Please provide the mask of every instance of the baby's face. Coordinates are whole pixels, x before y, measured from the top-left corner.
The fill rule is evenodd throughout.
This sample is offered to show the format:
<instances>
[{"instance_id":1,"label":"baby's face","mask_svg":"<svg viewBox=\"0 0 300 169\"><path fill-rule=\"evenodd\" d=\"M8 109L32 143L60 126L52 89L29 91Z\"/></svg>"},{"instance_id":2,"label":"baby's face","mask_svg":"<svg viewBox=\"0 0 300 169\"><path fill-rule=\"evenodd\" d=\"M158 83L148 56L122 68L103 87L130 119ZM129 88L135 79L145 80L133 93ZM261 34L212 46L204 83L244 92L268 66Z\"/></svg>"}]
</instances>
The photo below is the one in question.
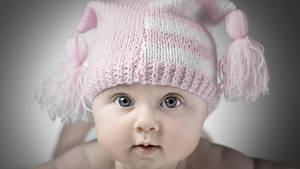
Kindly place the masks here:
<instances>
[{"instance_id":1,"label":"baby's face","mask_svg":"<svg viewBox=\"0 0 300 169\"><path fill-rule=\"evenodd\" d=\"M203 124L207 115L207 105L205 101L197 96L178 88L173 87L147 84L134 83L130 85L123 85L107 89L100 93L93 101L93 111L98 141L101 146L111 158L127 165L138 168L156 168L173 165L185 158L193 152L199 142ZM141 144L157 145L152 147L135 146Z\"/></svg>"}]
</instances>

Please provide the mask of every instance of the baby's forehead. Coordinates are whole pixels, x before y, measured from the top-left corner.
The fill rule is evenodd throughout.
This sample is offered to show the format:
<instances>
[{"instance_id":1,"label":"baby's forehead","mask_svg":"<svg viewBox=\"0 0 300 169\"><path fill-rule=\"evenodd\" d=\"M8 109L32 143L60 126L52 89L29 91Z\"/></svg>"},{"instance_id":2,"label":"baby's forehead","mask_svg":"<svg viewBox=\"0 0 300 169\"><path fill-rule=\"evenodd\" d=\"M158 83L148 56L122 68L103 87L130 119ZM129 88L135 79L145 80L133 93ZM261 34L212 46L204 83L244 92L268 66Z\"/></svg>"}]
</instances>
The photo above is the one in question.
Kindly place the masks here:
<instances>
[{"instance_id":1,"label":"baby's forehead","mask_svg":"<svg viewBox=\"0 0 300 169\"><path fill-rule=\"evenodd\" d=\"M147 84L137 83L134 83L130 84L121 84L107 89L106 88L104 92L111 92L122 91L126 91L130 92L131 91L133 92L138 90L143 91L147 91L164 92L170 92L187 93L184 90L177 87L170 86L164 85L159 85Z\"/></svg>"}]
</instances>

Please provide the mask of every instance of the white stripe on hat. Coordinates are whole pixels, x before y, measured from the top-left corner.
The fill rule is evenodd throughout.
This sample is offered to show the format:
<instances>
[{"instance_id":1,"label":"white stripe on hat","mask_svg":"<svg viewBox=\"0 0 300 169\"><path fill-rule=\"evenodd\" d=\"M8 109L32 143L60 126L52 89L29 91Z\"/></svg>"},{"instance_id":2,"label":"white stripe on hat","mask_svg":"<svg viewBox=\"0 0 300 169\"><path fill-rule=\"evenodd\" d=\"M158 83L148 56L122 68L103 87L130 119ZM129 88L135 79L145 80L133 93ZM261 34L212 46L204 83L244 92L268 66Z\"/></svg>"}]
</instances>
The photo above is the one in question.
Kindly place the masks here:
<instances>
[{"instance_id":1,"label":"white stripe on hat","mask_svg":"<svg viewBox=\"0 0 300 169\"><path fill-rule=\"evenodd\" d=\"M183 0L151 0L149 4L150 7L161 6L170 6L178 4L181 4L187 1Z\"/></svg>"},{"instance_id":2,"label":"white stripe on hat","mask_svg":"<svg viewBox=\"0 0 300 169\"><path fill-rule=\"evenodd\" d=\"M203 46L207 47L209 51L213 51L212 50L209 43L211 42L211 40L209 36L204 31L200 26L199 29L197 29L175 20L176 19L171 20L169 19L156 16L150 16L146 18L145 19L145 28L147 29L151 29L155 31L159 31L171 33L181 36L184 36L188 38L193 39L197 41Z\"/></svg>"},{"instance_id":3,"label":"white stripe on hat","mask_svg":"<svg viewBox=\"0 0 300 169\"><path fill-rule=\"evenodd\" d=\"M155 43L148 42L144 42L142 46L141 57L146 60L149 61L158 61L175 63L188 66L196 69L200 71L208 77L208 78L213 79L214 71L212 63L210 62L202 56L200 56L189 50L184 49L182 48L178 48Z\"/></svg>"}]
</instances>

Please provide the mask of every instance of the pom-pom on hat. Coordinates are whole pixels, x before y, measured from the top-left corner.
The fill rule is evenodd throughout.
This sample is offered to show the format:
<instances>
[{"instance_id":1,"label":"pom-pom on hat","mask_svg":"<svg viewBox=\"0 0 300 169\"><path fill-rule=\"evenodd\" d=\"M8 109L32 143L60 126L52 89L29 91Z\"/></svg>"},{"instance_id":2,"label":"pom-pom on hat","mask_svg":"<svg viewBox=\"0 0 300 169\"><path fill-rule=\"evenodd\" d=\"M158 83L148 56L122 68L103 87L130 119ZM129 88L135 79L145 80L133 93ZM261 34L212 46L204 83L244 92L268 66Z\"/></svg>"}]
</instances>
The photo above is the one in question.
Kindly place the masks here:
<instances>
[{"instance_id":1,"label":"pom-pom on hat","mask_svg":"<svg viewBox=\"0 0 300 169\"><path fill-rule=\"evenodd\" d=\"M209 115L215 109L220 99L221 94L224 93L225 99L230 101L238 99L250 100L254 101L260 94L267 94L269 77L267 66L264 58L262 45L248 37L248 25L247 18L244 12L236 8L232 2L225 0L113 0L111 1L91 1L87 4L83 16L78 25L74 37L67 41L66 50L67 61L61 65L61 69L48 79L36 94L36 98L44 110L49 113L52 120L59 116L63 122L84 120L85 121L92 121L91 107L92 101L102 90L119 85L136 83L173 86L195 94L207 102ZM208 27L217 24L226 17L226 31L233 41L217 60L216 45ZM191 3L196 3L207 21L196 19L198 16L189 14L185 6ZM93 29L95 30L90 51L85 41L78 35Z\"/></svg>"}]
</instances>

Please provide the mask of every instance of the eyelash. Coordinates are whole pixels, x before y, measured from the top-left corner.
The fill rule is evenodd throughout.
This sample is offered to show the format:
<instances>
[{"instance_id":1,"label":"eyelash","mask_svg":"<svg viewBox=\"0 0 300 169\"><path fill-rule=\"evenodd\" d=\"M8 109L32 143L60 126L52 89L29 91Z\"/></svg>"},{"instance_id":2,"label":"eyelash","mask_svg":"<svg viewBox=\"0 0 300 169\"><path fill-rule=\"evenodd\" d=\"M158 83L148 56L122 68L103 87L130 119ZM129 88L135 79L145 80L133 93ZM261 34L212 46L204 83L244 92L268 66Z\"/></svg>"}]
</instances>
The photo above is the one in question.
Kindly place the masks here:
<instances>
[{"instance_id":1,"label":"eyelash","mask_svg":"<svg viewBox=\"0 0 300 169\"><path fill-rule=\"evenodd\" d=\"M169 108L170 109L175 109L179 107L182 106L183 102L181 98L181 97L176 94L172 93L169 93L168 95L163 98L163 100L160 105L164 105L163 104L165 100L166 99L170 97L173 97L177 99L180 103L180 104L178 107L176 103L176 107L174 108ZM132 100L127 94L121 93L114 95L112 101L114 104L117 100L117 99L123 96L124 96L130 99L131 104L132 102ZM118 106L125 109L128 108L129 108L133 105L126 107ZM167 108L169 107L167 107L163 106L163 107Z\"/></svg>"}]
</instances>

